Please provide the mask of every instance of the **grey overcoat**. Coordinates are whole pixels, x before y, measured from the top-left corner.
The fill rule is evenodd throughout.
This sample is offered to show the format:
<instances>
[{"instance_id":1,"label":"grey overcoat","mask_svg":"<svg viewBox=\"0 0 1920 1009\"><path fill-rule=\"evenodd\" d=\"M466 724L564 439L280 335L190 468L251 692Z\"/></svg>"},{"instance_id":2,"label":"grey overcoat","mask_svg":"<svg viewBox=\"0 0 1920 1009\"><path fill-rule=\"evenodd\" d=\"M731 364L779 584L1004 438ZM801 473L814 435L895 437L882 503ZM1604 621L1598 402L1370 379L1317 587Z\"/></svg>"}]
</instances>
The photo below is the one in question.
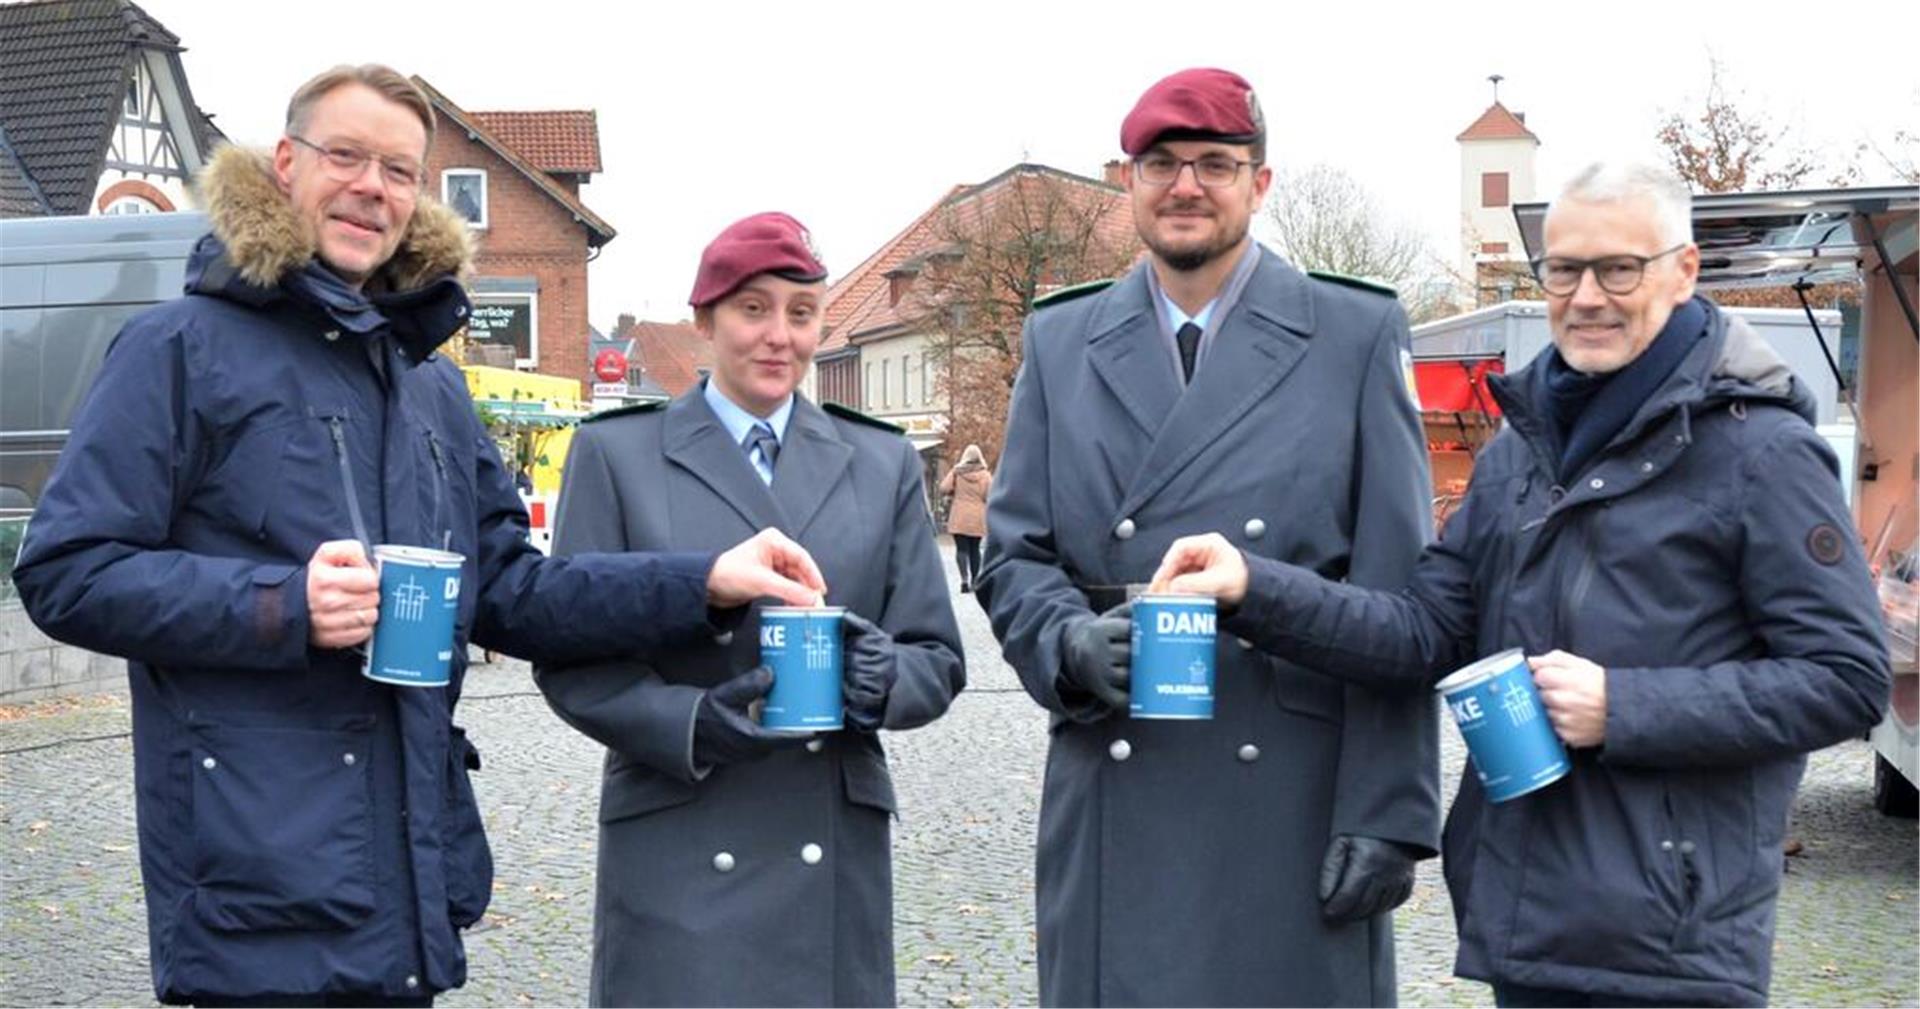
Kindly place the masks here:
<instances>
[{"instance_id":1,"label":"grey overcoat","mask_svg":"<svg viewBox=\"0 0 1920 1009\"><path fill-rule=\"evenodd\" d=\"M978 596L1029 694L1055 713L1040 815L1037 863L1040 995L1048 1005L1384 1005L1395 1000L1390 917L1333 925L1322 919L1317 878L1331 836L1351 833L1436 849L1438 841L1437 716L1424 688L1384 694L1349 688L1222 634L1217 655L1216 717L1210 722L1140 721L1079 710L1057 690L1064 627L1106 601L1084 588L1146 582L1175 537L1217 530L1242 549L1371 586L1402 585L1431 528L1424 440L1406 380L1407 321L1387 295L1301 275L1266 250L1185 389L1158 323L1144 263L1105 292L1042 309L1029 318L1004 451L989 507L989 538Z\"/></svg>"},{"instance_id":2,"label":"grey overcoat","mask_svg":"<svg viewBox=\"0 0 1920 1009\"><path fill-rule=\"evenodd\" d=\"M608 747L602 786L591 1000L594 1005L892 1005L894 998L890 853L894 792L878 737L849 729L753 762L718 767L697 781L691 758L694 711L703 690L758 664L757 607L734 631L654 661L537 669L538 684L562 719ZM898 645L898 677L885 711L886 729L912 729L940 716L965 683L961 646L925 503L919 458L905 439L866 420L831 415L797 397L770 489L695 388L665 407L631 412L583 424L572 443L556 524L555 552L723 549L768 526L778 527L812 553L829 587L828 604L846 606L888 630Z\"/></svg>"}]
</instances>

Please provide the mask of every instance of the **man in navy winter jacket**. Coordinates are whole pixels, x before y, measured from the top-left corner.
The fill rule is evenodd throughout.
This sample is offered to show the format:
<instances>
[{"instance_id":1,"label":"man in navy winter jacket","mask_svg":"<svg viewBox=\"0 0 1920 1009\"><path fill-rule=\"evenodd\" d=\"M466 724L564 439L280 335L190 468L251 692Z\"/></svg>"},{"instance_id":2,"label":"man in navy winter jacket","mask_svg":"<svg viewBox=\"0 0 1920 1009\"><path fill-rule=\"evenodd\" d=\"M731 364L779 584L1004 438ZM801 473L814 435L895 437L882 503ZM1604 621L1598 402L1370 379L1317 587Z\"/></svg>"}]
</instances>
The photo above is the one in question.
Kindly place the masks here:
<instances>
[{"instance_id":1,"label":"man in navy winter jacket","mask_svg":"<svg viewBox=\"0 0 1920 1009\"><path fill-rule=\"evenodd\" d=\"M1213 595L1236 610L1222 625L1274 651L1343 679L1373 684L1430 682L1477 657L1522 647L1553 727L1570 750L1571 772L1544 788L1494 805L1473 773L1465 774L1444 835L1444 867L1460 930L1456 973L1491 983L1500 1006L1764 1005L1787 816L1809 752L1857 735L1879 719L1889 692L1888 658L1866 563L1839 486L1835 456L1812 427L1812 397L1753 329L1693 293L1699 267L1686 188L1663 170L1595 165L1575 178L1549 209L1536 273L1546 293L1554 343L1526 368L1492 384L1508 423L1477 459L1467 498L1400 594L1371 592L1237 550L1216 534L1175 542L1155 577L1158 585Z\"/></svg>"},{"instance_id":2,"label":"man in navy winter jacket","mask_svg":"<svg viewBox=\"0 0 1920 1009\"><path fill-rule=\"evenodd\" d=\"M184 296L131 319L112 345L31 523L14 577L31 618L54 638L129 659L139 833L155 993L168 1004L412 1005L466 980L460 930L478 920L488 901L493 867L469 779L479 755L453 720L469 642L553 664L634 655L709 636L726 611L763 595L810 604L823 588L806 553L771 530L722 554L584 555L549 561L526 542L527 520L512 479L476 416L459 370L434 350L464 323L470 306L458 278L471 252L464 222L421 194L434 113L418 86L390 69L373 65L329 70L293 95L285 135L271 154L224 149L201 180L213 227L190 258ZM374 542L441 548L464 554L451 683L445 688L395 687L362 678L356 652L378 618L379 589L365 551Z\"/></svg>"}]
</instances>

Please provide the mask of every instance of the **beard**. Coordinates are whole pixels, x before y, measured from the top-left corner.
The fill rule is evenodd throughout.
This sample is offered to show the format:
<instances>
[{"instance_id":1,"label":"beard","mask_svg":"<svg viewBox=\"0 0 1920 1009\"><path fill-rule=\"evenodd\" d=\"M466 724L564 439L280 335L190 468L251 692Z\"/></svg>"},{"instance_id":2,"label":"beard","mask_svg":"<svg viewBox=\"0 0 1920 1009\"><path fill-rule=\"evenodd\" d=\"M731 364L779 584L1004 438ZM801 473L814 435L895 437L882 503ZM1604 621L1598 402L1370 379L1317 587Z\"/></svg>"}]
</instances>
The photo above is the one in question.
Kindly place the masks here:
<instances>
[{"instance_id":1,"label":"beard","mask_svg":"<svg viewBox=\"0 0 1920 1009\"><path fill-rule=\"evenodd\" d=\"M1196 271L1235 249L1248 234L1248 223L1242 223L1236 230L1219 232L1213 239L1184 242L1177 245L1160 239L1150 225L1137 228L1143 242L1155 257L1172 270L1183 273Z\"/></svg>"}]
</instances>

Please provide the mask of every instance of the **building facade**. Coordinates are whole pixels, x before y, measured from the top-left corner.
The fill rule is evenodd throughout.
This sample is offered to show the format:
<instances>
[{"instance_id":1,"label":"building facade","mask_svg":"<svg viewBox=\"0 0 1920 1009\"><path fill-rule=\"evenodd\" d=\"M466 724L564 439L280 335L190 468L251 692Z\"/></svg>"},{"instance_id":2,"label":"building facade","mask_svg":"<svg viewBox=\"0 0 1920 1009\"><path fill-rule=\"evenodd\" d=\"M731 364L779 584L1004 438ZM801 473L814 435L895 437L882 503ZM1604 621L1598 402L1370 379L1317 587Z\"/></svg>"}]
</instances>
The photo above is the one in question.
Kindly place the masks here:
<instances>
[{"instance_id":1,"label":"building facade","mask_svg":"<svg viewBox=\"0 0 1920 1009\"><path fill-rule=\"evenodd\" d=\"M433 194L468 219L478 239L473 320L457 349L466 363L515 368L578 381L583 401L590 396L592 335L588 320L588 264L596 250L615 237L615 229L582 203L579 188L601 169L596 117L592 111L492 112L464 110L421 78L414 78L434 104L437 134L427 167Z\"/></svg>"}]
</instances>

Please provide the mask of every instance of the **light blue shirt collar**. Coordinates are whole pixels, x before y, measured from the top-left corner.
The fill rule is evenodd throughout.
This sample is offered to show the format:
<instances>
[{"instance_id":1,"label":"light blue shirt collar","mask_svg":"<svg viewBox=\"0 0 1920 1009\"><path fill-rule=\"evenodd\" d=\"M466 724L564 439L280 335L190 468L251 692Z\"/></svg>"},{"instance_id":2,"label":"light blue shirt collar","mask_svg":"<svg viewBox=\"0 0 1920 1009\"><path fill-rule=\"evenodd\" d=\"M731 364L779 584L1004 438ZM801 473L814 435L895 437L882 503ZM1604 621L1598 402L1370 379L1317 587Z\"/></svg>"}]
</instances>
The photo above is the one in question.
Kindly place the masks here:
<instances>
[{"instance_id":1,"label":"light blue shirt collar","mask_svg":"<svg viewBox=\"0 0 1920 1009\"><path fill-rule=\"evenodd\" d=\"M1221 299L1217 296L1211 300L1195 315L1189 317L1164 290L1155 285L1163 306L1171 323L1171 331L1177 333L1185 323L1192 322L1203 331L1207 330L1211 314Z\"/></svg>"},{"instance_id":2,"label":"light blue shirt collar","mask_svg":"<svg viewBox=\"0 0 1920 1009\"><path fill-rule=\"evenodd\" d=\"M770 427L776 439L784 445L784 436L793 411L794 395L790 393L779 407L769 417L761 418L731 401L718 389L717 384L710 378L704 381L703 396L736 444L743 444L750 429L758 423L765 423Z\"/></svg>"}]
</instances>

